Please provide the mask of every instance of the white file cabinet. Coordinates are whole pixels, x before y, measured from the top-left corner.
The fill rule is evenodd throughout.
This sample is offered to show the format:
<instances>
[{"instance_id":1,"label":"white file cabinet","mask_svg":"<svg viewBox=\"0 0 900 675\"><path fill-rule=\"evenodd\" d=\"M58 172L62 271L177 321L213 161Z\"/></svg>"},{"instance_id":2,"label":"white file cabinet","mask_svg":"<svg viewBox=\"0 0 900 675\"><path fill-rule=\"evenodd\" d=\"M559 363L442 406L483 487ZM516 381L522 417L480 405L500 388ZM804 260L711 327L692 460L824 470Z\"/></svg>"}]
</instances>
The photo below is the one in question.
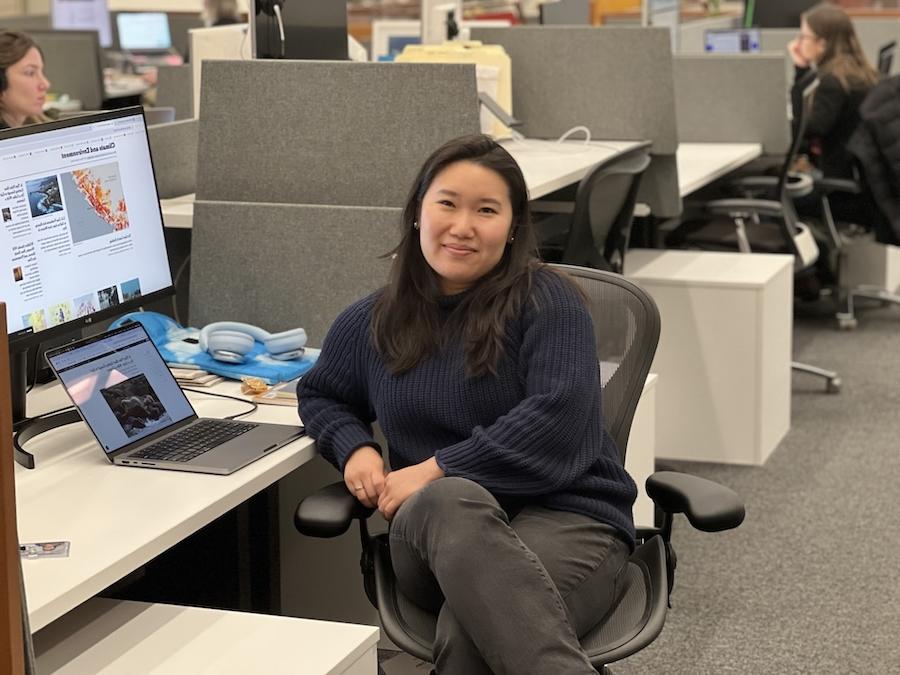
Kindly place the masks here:
<instances>
[{"instance_id":1,"label":"white file cabinet","mask_svg":"<svg viewBox=\"0 0 900 675\"><path fill-rule=\"evenodd\" d=\"M777 255L635 249L628 252L625 262L625 275L646 289L658 304L661 316L661 338L652 369L657 375L656 456L661 458L755 465L762 465L789 430L790 416L793 256Z\"/></svg>"}]
</instances>

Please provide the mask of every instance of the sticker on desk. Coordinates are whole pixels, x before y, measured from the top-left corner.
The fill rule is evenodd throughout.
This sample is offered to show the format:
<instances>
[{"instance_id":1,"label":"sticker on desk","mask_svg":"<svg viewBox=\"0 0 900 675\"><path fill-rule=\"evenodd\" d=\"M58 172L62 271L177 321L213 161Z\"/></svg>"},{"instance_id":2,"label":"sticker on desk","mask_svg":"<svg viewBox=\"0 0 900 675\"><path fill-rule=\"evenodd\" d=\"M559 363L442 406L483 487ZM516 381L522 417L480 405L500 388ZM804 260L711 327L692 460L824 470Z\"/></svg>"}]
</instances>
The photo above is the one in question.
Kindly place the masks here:
<instances>
[{"instance_id":1,"label":"sticker on desk","mask_svg":"<svg viewBox=\"0 0 900 675\"><path fill-rule=\"evenodd\" d=\"M59 541L57 542L50 542L28 543L20 545L20 557L25 558L60 557L69 557L70 541Z\"/></svg>"}]
</instances>

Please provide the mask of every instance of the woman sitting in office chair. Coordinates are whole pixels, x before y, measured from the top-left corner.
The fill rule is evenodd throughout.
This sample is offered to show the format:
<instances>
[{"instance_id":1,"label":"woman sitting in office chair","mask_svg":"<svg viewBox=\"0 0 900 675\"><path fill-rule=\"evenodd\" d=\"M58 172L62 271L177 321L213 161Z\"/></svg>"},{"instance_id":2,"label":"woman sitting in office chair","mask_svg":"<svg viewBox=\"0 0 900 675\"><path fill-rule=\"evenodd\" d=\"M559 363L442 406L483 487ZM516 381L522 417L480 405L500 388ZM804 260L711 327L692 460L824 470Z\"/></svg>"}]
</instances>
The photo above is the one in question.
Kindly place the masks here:
<instances>
[{"instance_id":1,"label":"woman sitting in office chair","mask_svg":"<svg viewBox=\"0 0 900 675\"><path fill-rule=\"evenodd\" d=\"M512 156L487 136L472 136L449 141L430 156L418 174L403 212L401 241L396 248L388 286L345 309L329 330L319 361L298 385L300 415L323 455L342 472L347 487L364 506L377 508L390 522L391 555L399 585L406 596L439 615L433 660L439 673L595 673L577 641L614 600L616 581L635 543L631 509L637 491L602 423L599 380L592 321L578 288L538 260L524 177ZM389 443L392 470L388 470L369 426L377 418Z\"/></svg>"},{"instance_id":2,"label":"woman sitting in office chair","mask_svg":"<svg viewBox=\"0 0 900 675\"><path fill-rule=\"evenodd\" d=\"M0 30L0 129L21 127L27 124L45 122L48 118L44 116L43 109L50 83L44 75L43 57L40 49L32 38L26 34L20 32Z\"/></svg>"},{"instance_id":3,"label":"woman sitting in office chair","mask_svg":"<svg viewBox=\"0 0 900 675\"><path fill-rule=\"evenodd\" d=\"M795 82L792 91L792 102L795 120L799 118L799 108L803 89L818 75L819 84L806 128L806 155L811 165L826 176L836 178L852 178L854 162L847 148L847 142L859 123L859 108L868 91L878 80L878 74L865 57L850 19L841 8L826 2L819 4L802 14L800 33L787 47L796 67Z\"/></svg>"}]
</instances>

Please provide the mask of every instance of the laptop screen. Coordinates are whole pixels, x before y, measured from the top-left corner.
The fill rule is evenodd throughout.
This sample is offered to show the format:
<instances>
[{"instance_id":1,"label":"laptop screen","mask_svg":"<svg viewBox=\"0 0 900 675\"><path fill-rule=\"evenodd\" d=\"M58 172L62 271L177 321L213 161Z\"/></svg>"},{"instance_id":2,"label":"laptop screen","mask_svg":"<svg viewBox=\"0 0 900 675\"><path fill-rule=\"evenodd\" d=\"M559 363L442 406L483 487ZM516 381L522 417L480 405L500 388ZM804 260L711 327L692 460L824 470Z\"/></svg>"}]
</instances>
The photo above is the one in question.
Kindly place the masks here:
<instances>
[{"instance_id":1,"label":"laptop screen","mask_svg":"<svg viewBox=\"0 0 900 675\"><path fill-rule=\"evenodd\" d=\"M47 353L48 361L103 449L109 454L154 433L161 431L196 414L142 325L138 323L131 323L108 332Z\"/></svg>"},{"instance_id":2,"label":"laptop screen","mask_svg":"<svg viewBox=\"0 0 900 675\"><path fill-rule=\"evenodd\" d=\"M164 51L170 49L172 45L170 29L167 15L162 12L124 12L117 14L116 19L120 49L127 51Z\"/></svg>"},{"instance_id":3,"label":"laptop screen","mask_svg":"<svg viewBox=\"0 0 900 675\"><path fill-rule=\"evenodd\" d=\"M756 29L724 29L722 30L706 30L705 35L705 52L712 53L734 54L751 52L755 53L760 51L760 31Z\"/></svg>"}]
</instances>

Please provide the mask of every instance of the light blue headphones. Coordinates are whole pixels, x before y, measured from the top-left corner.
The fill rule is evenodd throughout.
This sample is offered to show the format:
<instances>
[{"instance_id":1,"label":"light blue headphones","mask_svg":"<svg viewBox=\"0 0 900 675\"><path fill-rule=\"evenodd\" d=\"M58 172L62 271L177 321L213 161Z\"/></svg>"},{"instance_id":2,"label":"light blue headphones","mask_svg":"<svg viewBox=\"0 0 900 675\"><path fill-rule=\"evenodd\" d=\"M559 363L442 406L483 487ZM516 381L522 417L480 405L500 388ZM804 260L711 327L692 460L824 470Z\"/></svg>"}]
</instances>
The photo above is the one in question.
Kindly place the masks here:
<instances>
[{"instance_id":1,"label":"light blue headphones","mask_svg":"<svg viewBox=\"0 0 900 675\"><path fill-rule=\"evenodd\" d=\"M229 363L242 363L245 357L253 348L256 340L261 342L271 357L280 360L289 360L299 358L307 341L307 336L303 327L272 334L261 328L248 324L233 322L216 322L207 325L200 331L199 342L200 348L209 352L211 356L217 360Z\"/></svg>"}]
</instances>

